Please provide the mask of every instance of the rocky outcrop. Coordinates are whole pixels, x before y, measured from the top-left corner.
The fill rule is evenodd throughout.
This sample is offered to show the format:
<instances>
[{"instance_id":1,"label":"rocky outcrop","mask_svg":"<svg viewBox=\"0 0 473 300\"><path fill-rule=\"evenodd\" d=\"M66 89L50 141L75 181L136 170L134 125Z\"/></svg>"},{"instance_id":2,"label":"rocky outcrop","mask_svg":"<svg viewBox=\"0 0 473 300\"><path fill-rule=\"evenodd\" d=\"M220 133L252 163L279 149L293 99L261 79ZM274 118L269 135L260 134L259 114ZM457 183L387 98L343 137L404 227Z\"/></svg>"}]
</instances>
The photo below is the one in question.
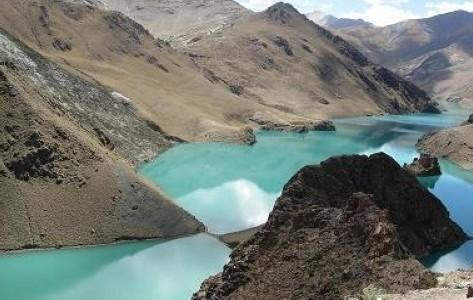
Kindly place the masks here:
<instances>
[{"instance_id":1,"label":"rocky outcrop","mask_svg":"<svg viewBox=\"0 0 473 300\"><path fill-rule=\"evenodd\" d=\"M432 132L427 134L420 138L416 145L420 152L439 158L445 158L454 162L463 168L469 170L473 170L473 118L471 115L466 122L459 126Z\"/></svg>"},{"instance_id":2,"label":"rocky outcrop","mask_svg":"<svg viewBox=\"0 0 473 300\"><path fill-rule=\"evenodd\" d=\"M467 121L462 124L465 125L473 124L473 114L471 115L470 115Z\"/></svg>"},{"instance_id":3,"label":"rocky outcrop","mask_svg":"<svg viewBox=\"0 0 473 300\"><path fill-rule=\"evenodd\" d=\"M442 113L439 107L438 103L428 103L421 112L423 113L434 114L440 114Z\"/></svg>"},{"instance_id":4,"label":"rocky outcrop","mask_svg":"<svg viewBox=\"0 0 473 300\"><path fill-rule=\"evenodd\" d=\"M450 218L447 211L441 202L418 182L415 177L404 170L391 158L383 153L370 156L346 156L332 158L316 166L308 166L299 171L286 185L267 222L259 232L234 250L231 256L231 262L225 266L223 272L205 281L192 299L342 299L346 296L360 294L364 288L374 285L392 292L402 292L406 290L436 286L435 276L424 268L414 257L426 255L433 251L462 244L468 237Z\"/></svg>"},{"instance_id":5,"label":"rocky outcrop","mask_svg":"<svg viewBox=\"0 0 473 300\"><path fill-rule=\"evenodd\" d=\"M404 167L405 169L415 176L422 177L439 176L442 174L440 166L438 159L427 154L421 154L419 158L415 158L413 162L409 165L405 164Z\"/></svg>"},{"instance_id":6,"label":"rocky outcrop","mask_svg":"<svg viewBox=\"0 0 473 300\"><path fill-rule=\"evenodd\" d=\"M307 120L295 121L291 123L287 123L279 122L275 120L271 120L267 118L264 114L258 112L248 119L257 125L259 129L269 131L279 131L292 132L303 133L311 131L335 131L336 129L335 125L332 121L326 120L319 120L313 121Z\"/></svg>"},{"instance_id":7,"label":"rocky outcrop","mask_svg":"<svg viewBox=\"0 0 473 300\"><path fill-rule=\"evenodd\" d=\"M468 299L473 297L473 270L467 270L465 271L459 271L443 274L437 278L438 284L436 287L430 289L407 291L401 294L383 294L382 291L370 290L365 290L364 294L366 297L361 299L376 299L399 300L419 300L423 299L436 300L461 300Z\"/></svg>"}]
</instances>

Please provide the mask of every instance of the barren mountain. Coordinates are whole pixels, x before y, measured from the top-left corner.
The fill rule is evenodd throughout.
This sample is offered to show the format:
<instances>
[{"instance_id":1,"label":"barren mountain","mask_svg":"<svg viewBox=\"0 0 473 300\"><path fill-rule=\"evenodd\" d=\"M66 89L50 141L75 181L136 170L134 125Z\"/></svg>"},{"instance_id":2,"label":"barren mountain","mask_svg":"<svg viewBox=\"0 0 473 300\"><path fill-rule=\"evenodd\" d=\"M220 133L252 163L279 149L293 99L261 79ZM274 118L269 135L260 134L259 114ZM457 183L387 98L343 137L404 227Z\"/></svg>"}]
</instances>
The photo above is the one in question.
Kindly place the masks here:
<instances>
[{"instance_id":1,"label":"barren mountain","mask_svg":"<svg viewBox=\"0 0 473 300\"><path fill-rule=\"evenodd\" d=\"M357 115L386 112L393 113L422 111L431 100L423 91L384 68L371 62L353 46L342 39L312 22L288 4L279 3L262 12L248 15L237 20L233 25L213 34L201 36L190 41L185 48L195 60L208 74L209 79L217 83L224 83L230 86L234 94L239 95L241 99L255 99L258 103L284 111L314 119L338 116Z\"/></svg>"},{"instance_id":2,"label":"barren mountain","mask_svg":"<svg viewBox=\"0 0 473 300\"><path fill-rule=\"evenodd\" d=\"M416 178L403 169L391 158L384 154L377 154L370 156L348 156L332 158L316 166L307 166L300 171L287 183L266 224L251 238L236 248L231 255L231 261L224 268L222 273L210 278L202 284L201 289L192 299L343 299L361 295L364 289L370 287L392 292L403 292L407 290L432 287L436 285L435 276L414 258L464 243L467 237L460 227L451 220L447 210L440 201L418 182ZM359 297L364 300L372 297Z\"/></svg>"},{"instance_id":3,"label":"barren mountain","mask_svg":"<svg viewBox=\"0 0 473 300\"><path fill-rule=\"evenodd\" d=\"M245 127L248 122L239 117L250 112L263 111L283 120L302 119L297 116L263 106L250 100L242 99L231 93L230 88L225 85L214 84L204 77L194 63L187 55L179 54L162 41L154 39L152 35L140 25L120 13L100 10L94 7L49 0L23 0L2 2L0 13L0 26L14 36L46 57L91 82L99 83L107 88L110 93L128 102L143 116L162 127L165 132L182 139L191 141L214 140L237 141L246 140L249 136Z\"/></svg>"},{"instance_id":4,"label":"barren mountain","mask_svg":"<svg viewBox=\"0 0 473 300\"><path fill-rule=\"evenodd\" d=\"M433 95L438 100L452 99L459 97L473 101L473 14L465 11L457 11L425 19L411 20L380 28L367 26L359 27L345 28L340 31L344 37L356 44L370 59L387 67L423 88Z\"/></svg>"},{"instance_id":5,"label":"barren mountain","mask_svg":"<svg viewBox=\"0 0 473 300\"><path fill-rule=\"evenodd\" d=\"M306 17L314 22L319 25L325 27L329 29L339 29L352 28L360 26L374 26L373 24L366 21L362 19L338 18L331 15L325 14L319 11L312 11L314 12L306 13Z\"/></svg>"},{"instance_id":6,"label":"barren mountain","mask_svg":"<svg viewBox=\"0 0 473 300\"><path fill-rule=\"evenodd\" d=\"M258 15L246 11L228 26L224 26L212 33L206 33L187 40L179 53L161 40L155 38L142 26L118 12L104 11L83 1L21 0L4 2L0 11L0 26L44 56L87 80L101 84L112 94L126 100L139 114L157 124L166 134L190 141L216 140L252 142L251 132L248 127L270 126L285 127L290 124L306 128L318 128L317 119L339 116L360 115L385 112L394 113L424 110L430 100L423 91L383 68L371 63L351 45L308 20L289 5L279 4ZM199 5L200 1L186 1L181 7L172 1L176 14L192 5L199 6L199 15L215 14L214 9L226 7L239 7L220 0L217 6Z\"/></svg>"},{"instance_id":7,"label":"barren mountain","mask_svg":"<svg viewBox=\"0 0 473 300\"><path fill-rule=\"evenodd\" d=\"M144 25L153 35L172 42L174 46L178 47L197 36L209 34L231 25L234 21L242 16L251 12L233 0L161 0L157 1L153 0L93 0L98 7L103 7L110 10L114 10L122 12L139 23ZM70 1L85 1L83 0L67 0Z\"/></svg>"},{"instance_id":8,"label":"barren mountain","mask_svg":"<svg viewBox=\"0 0 473 300\"><path fill-rule=\"evenodd\" d=\"M157 125L140 117L129 103L113 97L99 85L90 83L54 64L6 33L0 30L0 215L0 250L53 247L114 242L119 240L149 238L167 238L199 232L204 229L200 223L137 176L131 164L151 157L173 145L173 139L165 134Z\"/></svg>"}]
</instances>

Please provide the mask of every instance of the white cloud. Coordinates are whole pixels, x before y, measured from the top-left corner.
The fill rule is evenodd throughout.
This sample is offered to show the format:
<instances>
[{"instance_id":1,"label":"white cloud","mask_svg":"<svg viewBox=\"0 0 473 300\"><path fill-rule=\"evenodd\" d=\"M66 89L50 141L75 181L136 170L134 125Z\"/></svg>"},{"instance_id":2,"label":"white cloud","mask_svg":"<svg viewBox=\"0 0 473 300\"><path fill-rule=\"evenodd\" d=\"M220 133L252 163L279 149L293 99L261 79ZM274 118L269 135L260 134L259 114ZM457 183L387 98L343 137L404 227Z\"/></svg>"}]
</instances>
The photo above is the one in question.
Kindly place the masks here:
<instances>
[{"instance_id":1,"label":"white cloud","mask_svg":"<svg viewBox=\"0 0 473 300\"><path fill-rule=\"evenodd\" d=\"M297 9L302 13L312 12L310 11L318 10L326 12L330 10L334 5L328 1L301 0L284 0L284 2L290 3ZM283 0L236 0L241 4L250 9L254 11L261 11L266 9L277 2L281 2Z\"/></svg>"},{"instance_id":2,"label":"white cloud","mask_svg":"<svg viewBox=\"0 0 473 300\"><path fill-rule=\"evenodd\" d=\"M364 0L364 2L365 2L372 5L391 5L398 6L402 4L407 3L410 1L408 0Z\"/></svg>"},{"instance_id":3,"label":"white cloud","mask_svg":"<svg viewBox=\"0 0 473 300\"><path fill-rule=\"evenodd\" d=\"M450 1L443 1L441 2L428 2L426 3L426 7L428 11L427 14L430 16L441 14L453 11L460 10L473 11L473 1L466 1L454 3Z\"/></svg>"},{"instance_id":4,"label":"white cloud","mask_svg":"<svg viewBox=\"0 0 473 300\"><path fill-rule=\"evenodd\" d=\"M357 11L352 11L342 14L342 17L349 18L359 19L360 18L372 23L378 26L384 26L392 24L408 19L412 19L421 17L410 10L402 8L399 4L402 2L407 2L405 1L377 0L364 0L371 5L365 10L361 12ZM394 2L396 4L389 4Z\"/></svg>"},{"instance_id":5,"label":"white cloud","mask_svg":"<svg viewBox=\"0 0 473 300\"><path fill-rule=\"evenodd\" d=\"M244 1L239 1L241 4L250 9L256 11L261 11L272 5L277 2L279 2L276 0L248 0Z\"/></svg>"}]
</instances>

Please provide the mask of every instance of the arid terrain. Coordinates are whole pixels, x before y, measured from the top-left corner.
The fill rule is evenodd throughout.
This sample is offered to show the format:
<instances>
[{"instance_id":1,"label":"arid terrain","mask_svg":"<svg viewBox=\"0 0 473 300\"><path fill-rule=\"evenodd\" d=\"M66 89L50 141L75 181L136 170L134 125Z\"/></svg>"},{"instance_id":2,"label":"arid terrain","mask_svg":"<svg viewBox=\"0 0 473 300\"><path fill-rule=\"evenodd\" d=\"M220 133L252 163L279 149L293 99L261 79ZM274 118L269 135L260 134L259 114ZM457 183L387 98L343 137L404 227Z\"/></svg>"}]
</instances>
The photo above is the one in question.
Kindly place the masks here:
<instances>
[{"instance_id":1,"label":"arid terrain","mask_svg":"<svg viewBox=\"0 0 473 300\"><path fill-rule=\"evenodd\" d=\"M261 13L254 13L244 9L233 1L218 1L209 7L196 0L183 3L179 1L167 2L144 2L139 5L141 14L137 14L135 10L126 8L117 1L104 1L110 9L117 9L141 23L159 38L165 39L178 48L180 53L185 53L191 57L205 77L216 86L223 86L242 102L248 100L261 109L249 108L246 113L230 111L226 115L236 123L243 123L254 126L265 121L284 124L288 121L298 123L338 116L373 114L387 112L396 113L422 110L430 100L423 92L384 69L371 63L353 47L331 33L312 23L290 5L280 3ZM142 14L154 11L160 16L166 11L171 11L176 15L185 14L196 5L199 9L193 9L194 18L204 19L209 22L200 25L208 29L189 34L188 29L181 26L172 26L175 38L156 29L155 19L144 18ZM209 15L218 15L218 18L205 18ZM193 18L187 18L184 23L191 22ZM166 20L167 17L156 18ZM223 19L226 25L222 26Z\"/></svg>"}]
</instances>

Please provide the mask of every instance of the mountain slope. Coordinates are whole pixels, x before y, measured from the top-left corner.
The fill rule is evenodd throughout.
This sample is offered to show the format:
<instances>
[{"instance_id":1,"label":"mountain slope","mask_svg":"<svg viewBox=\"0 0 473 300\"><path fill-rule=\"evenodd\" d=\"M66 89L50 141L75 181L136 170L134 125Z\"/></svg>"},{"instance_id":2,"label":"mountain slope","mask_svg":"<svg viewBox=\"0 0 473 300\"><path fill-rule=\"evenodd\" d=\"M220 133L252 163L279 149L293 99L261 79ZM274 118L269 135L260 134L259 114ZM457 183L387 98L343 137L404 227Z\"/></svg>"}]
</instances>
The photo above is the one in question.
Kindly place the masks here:
<instances>
[{"instance_id":1,"label":"mountain slope","mask_svg":"<svg viewBox=\"0 0 473 300\"><path fill-rule=\"evenodd\" d=\"M120 13L100 10L96 6L49 0L22 0L13 2L4 2L0 11L0 25L11 34L56 63L87 80L100 83L111 93L126 100L140 115L158 125L167 134L189 141L203 141L207 140L252 142L251 133L247 127L258 127L265 124L309 124L328 117L385 113L413 112L424 109L429 100L423 92L384 69L370 63L352 46L309 21L290 6L280 4L265 12L257 14L249 13L236 19L233 24L210 34L199 35L188 42L177 52L161 40L157 40L143 27ZM206 12L213 12L209 7L201 7ZM194 0L188 5L197 5L200 1ZM292 20L284 24L286 16ZM290 42L287 48L284 41Z\"/></svg>"},{"instance_id":2,"label":"mountain slope","mask_svg":"<svg viewBox=\"0 0 473 300\"><path fill-rule=\"evenodd\" d=\"M259 105L253 101L241 99L231 93L228 86L224 84L214 84L205 77L187 55L178 53L160 40L156 40L140 25L120 13L100 10L94 7L49 0L22 0L2 2L0 13L0 26L11 34L56 63L90 81L99 83L107 88L110 93L118 92L142 115L158 125L168 134L190 141L214 140L227 141L239 141L248 139L247 121L241 117L249 112L262 111L284 120L298 119L298 116Z\"/></svg>"},{"instance_id":3,"label":"mountain slope","mask_svg":"<svg viewBox=\"0 0 473 300\"><path fill-rule=\"evenodd\" d=\"M343 36L358 45L361 50L371 59L376 62L384 65L417 84L439 99L446 99L450 97L462 97L473 101L473 14L465 11L457 11L425 19L411 20L380 28L368 27L345 28L341 32Z\"/></svg>"},{"instance_id":4,"label":"mountain slope","mask_svg":"<svg viewBox=\"0 0 473 300\"><path fill-rule=\"evenodd\" d=\"M186 46L185 50L191 54L199 65L210 72L213 81L226 83L232 87L232 91L243 99L255 99L261 104L310 118L319 118L387 112L393 113L421 111L430 100L424 92L385 69L370 62L355 48L337 36L310 21L288 4L279 3L260 13L248 15L236 21L234 25L214 34L202 36Z\"/></svg>"},{"instance_id":5,"label":"mountain slope","mask_svg":"<svg viewBox=\"0 0 473 300\"><path fill-rule=\"evenodd\" d=\"M156 238L168 238L204 231L202 224L166 198L136 175L130 164L152 157L172 145L172 139L150 122L140 117L129 104L114 98L99 85L95 85L74 75L48 60L4 32L0 31L0 212L0 250L7 250L99 244L129 239Z\"/></svg>"}]
</instances>

